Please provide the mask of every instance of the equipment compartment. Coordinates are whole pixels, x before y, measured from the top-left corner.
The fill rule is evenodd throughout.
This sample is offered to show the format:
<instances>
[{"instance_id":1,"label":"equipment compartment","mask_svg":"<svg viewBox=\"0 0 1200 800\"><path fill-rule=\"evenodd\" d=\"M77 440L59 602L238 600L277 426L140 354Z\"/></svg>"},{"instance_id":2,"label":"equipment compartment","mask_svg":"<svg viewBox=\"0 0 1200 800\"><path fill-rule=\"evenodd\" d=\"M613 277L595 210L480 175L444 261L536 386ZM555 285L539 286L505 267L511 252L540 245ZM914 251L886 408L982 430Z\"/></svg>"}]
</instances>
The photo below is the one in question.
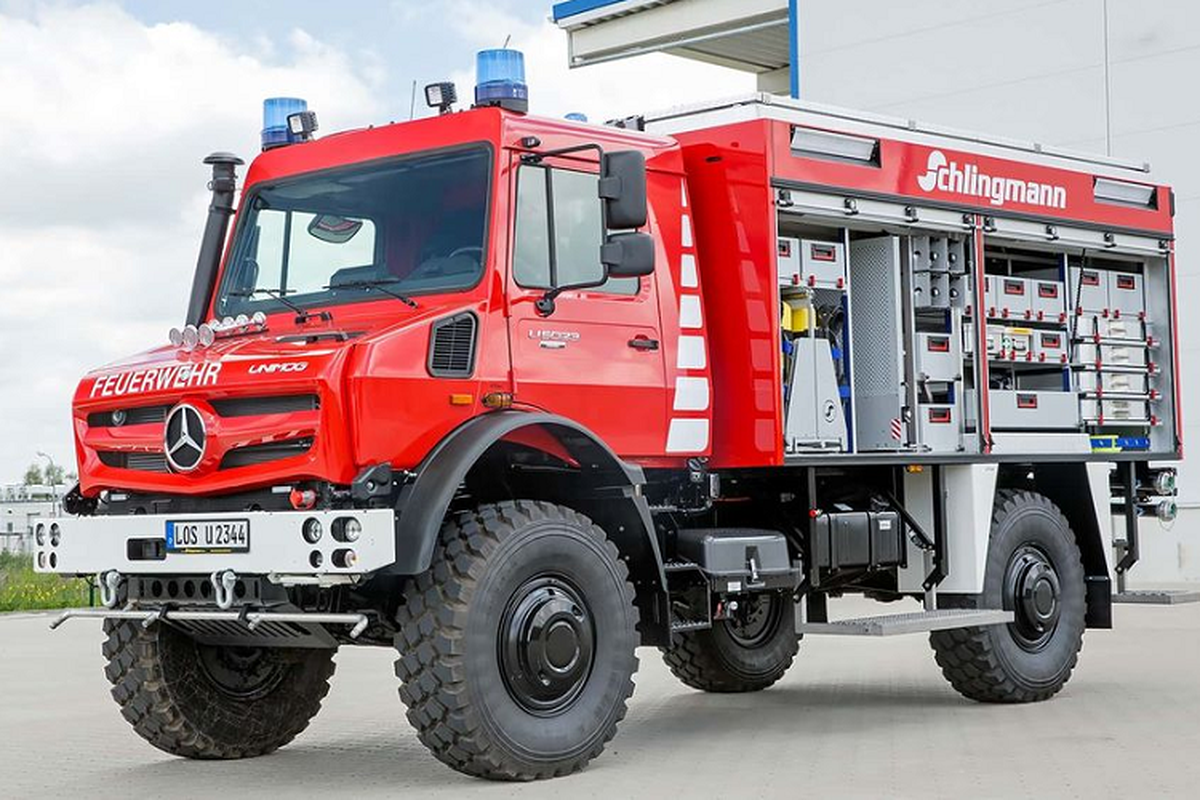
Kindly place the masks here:
<instances>
[{"instance_id":1,"label":"equipment compartment","mask_svg":"<svg viewBox=\"0 0 1200 800\"><path fill-rule=\"evenodd\" d=\"M954 405L943 404L921 405L918 411L919 442L927 449L934 452L955 452L962 449L962 433L957 410Z\"/></svg>"},{"instance_id":2,"label":"equipment compartment","mask_svg":"<svg viewBox=\"0 0 1200 800\"><path fill-rule=\"evenodd\" d=\"M991 401L991 419L993 430L1077 430L1080 425L1080 410L1077 393L1068 392L1010 390L994 390L990 393Z\"/></svg>"},{"instance_id":3,"label":"equipment compartment","mask_svg":"<svg viewBox=\"0 0 1200 800\"><path fill-rule=\"evenodd\" d=\"M918 378L929 381L952 382L961 378L962 370L962 358L956 337L949 333L917 333L916 370Z\"/></svg>"}]
</instances>

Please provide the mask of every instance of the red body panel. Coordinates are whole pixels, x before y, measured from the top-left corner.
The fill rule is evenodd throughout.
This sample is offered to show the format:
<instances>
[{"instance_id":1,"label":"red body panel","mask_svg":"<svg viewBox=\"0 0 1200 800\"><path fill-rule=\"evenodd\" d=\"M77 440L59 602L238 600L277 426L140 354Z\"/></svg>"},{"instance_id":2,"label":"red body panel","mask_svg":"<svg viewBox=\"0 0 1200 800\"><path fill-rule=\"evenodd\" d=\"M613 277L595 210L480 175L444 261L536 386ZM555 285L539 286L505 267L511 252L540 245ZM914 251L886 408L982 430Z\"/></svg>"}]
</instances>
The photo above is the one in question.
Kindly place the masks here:
<instances>
[{"instance_id":1,"label":"red body panel","mask_svg":"<svg viewBox=\"0 0 1200 800\"><path fill-rule=\"evenodd\" d=\"M494 155L484 279L468 290L421 296L416 310L391 299L334 306L334 322L306 323L302 332L343 331L348 341L282 342L280 335L299 332L291 313L274 314L267 333L224 340L191 354L165 346L88 375L77 390L73 412L82 488L89 496L107 488L209 495L316 478L346 484L365 466L381 462L411 469L456 426L488 410L481 400L490 393L510 393L517 407L544 409L590 427L624 459L652 467L681 467L690 456L710 456L714 467L759 467L783 464L781 350L774 258L776 234L775 187L813 187L964 209L965 213L1056 220L1171 236L1170 189L1158 186L1156 208L1146 209L1096 202L1091 174L886 139L881 140L877 167L835 162L793 155L788 123L757 119L666 137L485 109L324 137L317 142L275 149L256 158L247 174L246 189L292 175L471 143L488 143ZM638 149L648 160L649 231L655 238L657 270L633 296L571 290L558 296L556 314L544 319L533 308L541 292L521 288L511 276L516 174L531 136L539 151L597 142L607 150ZM199 469L185 476L105 466L97 453L162 453L162 423L90 428L89 413L193 402L209 424L213 445ZM463 379L434 378L426 368L431 321L469 309L480 321L474 373ZM318 394L320 410L221 418L212 412L213 399ZM230 447L290 437L313 437L310 452L254 466L218 469L220 458ZM584 150L553 165L595 173L596 153ZM513 439L563 457L562 449L533 433ZM982 191L982 176L1005 179L1000 198ZM286 372L263 365L304 364Z\"/></svg>"}]
</instances>

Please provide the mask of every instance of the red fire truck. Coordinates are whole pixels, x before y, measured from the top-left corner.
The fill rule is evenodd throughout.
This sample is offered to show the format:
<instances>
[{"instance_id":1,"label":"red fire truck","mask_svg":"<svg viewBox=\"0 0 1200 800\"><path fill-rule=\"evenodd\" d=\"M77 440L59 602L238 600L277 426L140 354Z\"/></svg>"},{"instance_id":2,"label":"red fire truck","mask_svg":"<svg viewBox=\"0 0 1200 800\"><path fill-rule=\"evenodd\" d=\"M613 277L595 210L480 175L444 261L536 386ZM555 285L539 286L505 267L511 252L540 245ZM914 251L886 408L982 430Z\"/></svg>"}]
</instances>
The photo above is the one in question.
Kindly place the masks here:
<instances>
[{"instance_id":1,"label":"red fire truck","mask_svg":"<svg viewBox=\"0 0 1200 800\"><path fill-rule=\"evenodd\" d=\"M1137 562L1137 517L1174 515L1172 462L1182 457L1171 191L1135 166L760 95L600 124L527 116L523 75L481 76L474 108L456 113L449 83L426 90L437 116L315 138L316 116L295 99L268 100L263 152L249 167L235 213L235 156L210 155L212 199L184 327L150 350L86 375L72 404L80 481L64 502L69 515L36 523L38 569L97 578L104 606L65 614L103 618L108 677L126 720L156 748L191 758L237 758L267 753L291 741L319 709L341 645L396 647L400 696L423 743L451 768L486 778L529 779L575 772L601 751L625 713L640 646L655 646L683 684L711 693L765 690L787 671L803 635L928 633L945 678L966 698L993 703L1043 701L1062 689L1075 666L1085 628L1111 627L1112 580ZM827 600L845 595L922 604L912 612L838 620ZM501 68L516 56L490 52Z\"/></svg>"}]
</instances>

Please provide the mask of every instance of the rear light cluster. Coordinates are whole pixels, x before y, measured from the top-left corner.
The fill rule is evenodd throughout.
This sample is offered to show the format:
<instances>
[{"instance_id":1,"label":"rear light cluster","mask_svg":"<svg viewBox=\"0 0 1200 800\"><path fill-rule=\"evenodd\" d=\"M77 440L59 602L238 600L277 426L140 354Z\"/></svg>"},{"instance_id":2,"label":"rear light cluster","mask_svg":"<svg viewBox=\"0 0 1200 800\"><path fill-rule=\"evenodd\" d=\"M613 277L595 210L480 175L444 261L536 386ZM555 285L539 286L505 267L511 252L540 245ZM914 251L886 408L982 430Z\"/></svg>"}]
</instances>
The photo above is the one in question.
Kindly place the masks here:
<instances>
[{"instance_id":1,"label":"rear light cluster","mask_svg":"<svg viewBox=\"0 0 1200 800\"><path fill-rule=\"evenodd\" d=\"M334 542L344 545L352 544L360 538L362 531L362 523L354 517L336 517L330 525L330 535ZM358 564L358 555L351 547L335 547L330 555L330 561L333 567L339 569L351 569ZM317 546L324 536L324 527L317 517L307 517L302 524L301 533L305 541L310 545ZM324 563L325 557L321 550L313 549L310 553L309 562L313 569L319 569Z\"/></svg>"}]
</instances>

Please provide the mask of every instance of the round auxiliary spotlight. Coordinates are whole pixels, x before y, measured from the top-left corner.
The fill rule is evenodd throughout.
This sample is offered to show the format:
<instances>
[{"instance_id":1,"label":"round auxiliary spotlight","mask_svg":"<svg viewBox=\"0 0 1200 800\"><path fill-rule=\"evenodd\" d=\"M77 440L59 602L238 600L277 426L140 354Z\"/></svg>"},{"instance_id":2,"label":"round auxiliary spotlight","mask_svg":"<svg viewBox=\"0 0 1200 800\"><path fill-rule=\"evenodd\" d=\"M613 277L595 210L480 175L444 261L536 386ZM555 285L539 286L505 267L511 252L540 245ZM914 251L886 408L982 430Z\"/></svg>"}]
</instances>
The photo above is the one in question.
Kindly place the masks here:
<instances>
[{"instance_id":1,"label":"round auxiliary spotlight","mask_svg":"<svg viewBox=\"0 0 1200 800\"><path fill-rule=\"evenodd\" d=\"M190 351L194 350L199 343L199 334L196 326L189 324L182 330L182 346L185 350Z\"/></svg>"},{"instance_id":2,"label":"round auxiliary spotlight","mask_svg":"<svg viewBox=\"0 0 1200 800\"><path fill-rule=\"evenodd\" d=\"M244 313L238 315L235 320L235 326L239 328L243 328L250 324L250 317Z\"/></svg>"},{"instance_id":3,"label":"round auxiliary spotlight","mask_svg":"<svg viewBox=\"0 0 1200 800\"><path fill-rule=\"evenodd\" d=\"M267 317L264 311L256 311L251 318L251 323L260 328L266 327Z\"/></svg>"},{"instance_id":4,"label":"round auxiliary spotlight","mask_svg":"<svg viewBox=\"0 0 1200 800\"><path fill-rule=\"evenodd\" d=\"M311 517L305 520L302 526L302 534L305 540L310 544L316 544L321 538L323 531L321 523L318 519Z\"/></svg>"},{"instance_id":5,"label":"round auxiliary spotlight","mask_svg":"<svg viewBox=\"0 0 1200 800\"><path fill-rule=\"evenodd\" d=\"M215 331L209 324L201 324L198 329L198 342L201 347L207 347L212 345L215 340Z\"/></svg>"},{"instance_id":6,"label":"round auxiliary spotlight","mask_svg":"<svg viewBox=\"0 0 1200 800\"><path fill-rule=\"evenodd\" d=\"M171 345L175 347L180 347L183 343L183 338L182 331L178 328L171 328L168 335L168 339Z\"/></svg>"}]
</instances>

